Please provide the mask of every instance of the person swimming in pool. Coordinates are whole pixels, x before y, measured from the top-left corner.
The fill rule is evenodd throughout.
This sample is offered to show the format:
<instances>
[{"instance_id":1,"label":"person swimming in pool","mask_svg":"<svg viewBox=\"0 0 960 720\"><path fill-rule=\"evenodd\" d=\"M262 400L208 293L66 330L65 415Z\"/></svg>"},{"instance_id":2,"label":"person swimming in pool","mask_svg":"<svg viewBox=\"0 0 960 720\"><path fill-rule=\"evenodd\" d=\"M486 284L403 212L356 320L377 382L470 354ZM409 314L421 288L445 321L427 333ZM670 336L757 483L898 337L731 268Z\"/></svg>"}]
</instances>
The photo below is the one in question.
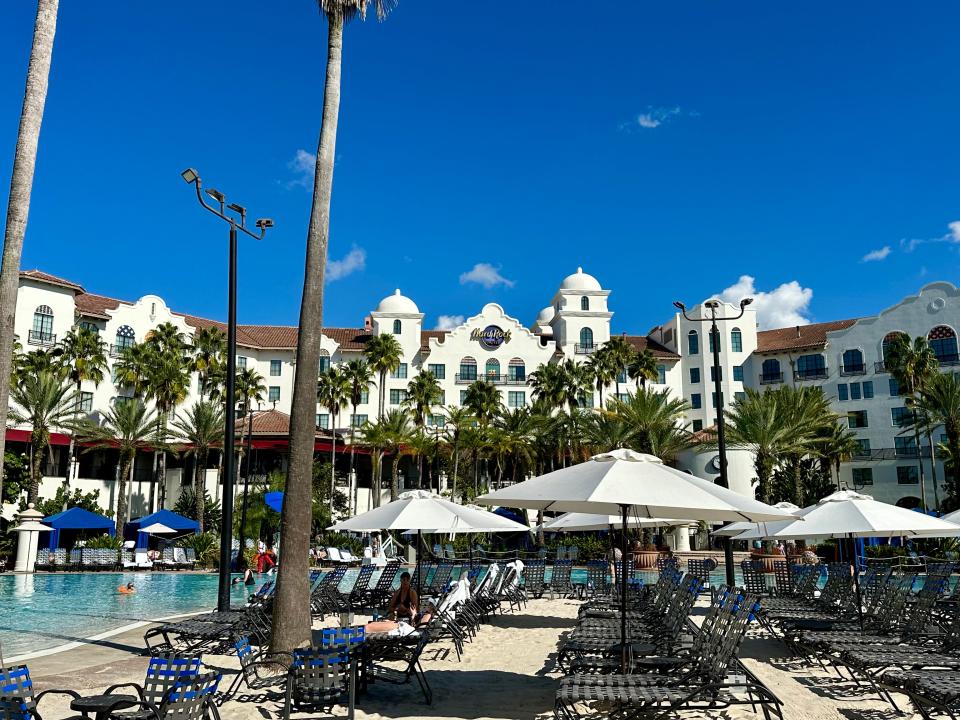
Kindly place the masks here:
<instances>
[{"instance_id":1,"label":"person swimming in pool","mask_svg":"<svg viewBox=\"0 0 960 720\"><path fill-rule=\"evenodd\" d=\"M130 582L125 585L118 586L118 592L121 594L136 594L136 589L134 583Z\"/></svg>"}]
</instances>

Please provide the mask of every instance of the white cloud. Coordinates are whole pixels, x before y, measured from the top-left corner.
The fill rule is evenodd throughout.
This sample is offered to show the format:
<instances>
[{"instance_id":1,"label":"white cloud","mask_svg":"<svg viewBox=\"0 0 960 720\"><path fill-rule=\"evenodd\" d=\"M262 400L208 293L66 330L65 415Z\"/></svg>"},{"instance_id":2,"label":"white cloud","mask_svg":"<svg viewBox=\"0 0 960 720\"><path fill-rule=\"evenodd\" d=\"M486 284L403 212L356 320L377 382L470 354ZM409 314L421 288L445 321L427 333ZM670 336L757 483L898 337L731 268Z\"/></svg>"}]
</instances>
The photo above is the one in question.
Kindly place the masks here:
<instances>
[{"instance_id":1,"label":"white cloud","mask_svg":"<svg viewBox=\"0 0 960 720\"><path fill-rule=\"evenodd\" d=\"M719 296L721 300L736 305L745 297L753 297L753 307L756 311L759 326L764 329L809 324L808 309L813 296L812 289L804 288L796 281L784 283L770 292L758 291L755 286L755 278L743 274L736 283L722 291Z\"/></svg>"},{"instance_id":2,"label":"white cloud","mask_svg":"<svg viewBox=\"0 0 960 720\"><path fill-rule=\"evenodd\" d=\"M674 117L680 115L682 111L679 106L671 107L655 107L649 106L646 112L639 114L635 119L635 123L625 123L621 125L621 129L629 129L635 126L645 129L654 129L659 127ZM695 113L688 113L685 115L695 116Z\"/></svg>"},{"instance_id":3,"label":"white cloud","mask_svg":"<svg viewBox=\"0 0 960 720\"><path fill-rule=\"evenodd\" d=\"M439 315L435 329L436 330L451 330L463 324L465 320L465 316L461 315Z\"/></svg>"},{"instance_id":4,"label":"white cloud","mask_svg":"<svg viewBox=\"0 0 960 720\"><path fill-rule=\"evenodd\" d=\"M864 255L861 261L866 262L881 261L887 258L891 252L890 246L885 246L879 249L874 250Z\"/></svg>"},{"instance_id":5,"label":"white cloud","mask_svg":"<svg viewBox=\"0 0 960 720\"><path fill-rule=\"evenodd\" d=\"M916 249L919 245L934 243L941 243L960 244L960 221L953 221L947 224L948 229L947 233L941 236L932 238L913 238L909 239L905 238L900 241L901 248L906 252L911 252Z\"/></svg>"},{"instance_id":6,"label":"white cloud","mask_svg":"<svg viewBox=\"0 0 960 720\"><path fill-rule=\"evenodd\" d=\"M326 274L326 280L332 282L343 278L355 272L365 269L366 251L362 248L355 246L341 259L329 261L327 265Z\"/></svg>"},{"instance_id":7,"label":"white cloud","mask_svg":"<svg viewBox=\"0 0 960 720\"><path fill-rule=\"evenodd\" d=\"M287 189L298 187L310 188L313 184L315 175L316 155L303 149L298 149L295 154L294 158L287 163L288 169L295 175L294 179L288 181L284 184Z\"/></svg>"},{"instance_id":8,"label":"white cloud","mask_svg":"<svg viewBox=\"0 0 960 720\"><path fill-rule=\"evenodd\" d=\"M470 271L462 273L459 278L460 284L476 283L481 285L488 289L501 284L507 287L513 287L515 282L504 277L499 272L500 268L496 268L488 263L477 263Z\"/></svg>"}]
</instances>

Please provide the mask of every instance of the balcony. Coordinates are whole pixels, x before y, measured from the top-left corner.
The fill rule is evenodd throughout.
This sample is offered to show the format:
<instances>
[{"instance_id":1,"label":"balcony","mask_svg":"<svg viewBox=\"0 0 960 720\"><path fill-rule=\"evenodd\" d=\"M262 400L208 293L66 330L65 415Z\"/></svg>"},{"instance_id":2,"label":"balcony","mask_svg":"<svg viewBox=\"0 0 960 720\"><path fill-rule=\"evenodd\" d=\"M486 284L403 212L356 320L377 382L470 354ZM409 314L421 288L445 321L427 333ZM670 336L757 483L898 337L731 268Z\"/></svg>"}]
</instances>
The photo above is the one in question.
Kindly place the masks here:
<instances>
[{"instance_id":1,"label":"balcony","mask_svg":"<svg viewBox=\"0 0 960 720\"><path fill-rule=\"evenodd\" d=\"M32 345L49 346L56 344L56 334L33 330L28 331L28 343Z\"/></svg>"},{"instance_id":2,"label":"balcony","mask_svg":"<svg viewBox=\"0 0 960 720\"><path fill-rule=\"evenodd\" d=\"M874 369L875 373L883 373L888 372L886 365L884 361L878 361L874 363Z\"/></svg>"},{"instance_id":3,"label":"balcony","mask_svg":"<svg viewBox=\"0 0 960 720\"><path fill-rule=\"evenodd\" d=\"M866 365L862 364L850 365L842 365L840 368L840 376L847 376L866 375Z\"/></svg>"},{"instance_id":4,"label":"balcony","mask_svg":"<svg viewBox=\"0 0 960 720\"><path fill-rule=\"evenodd\" d=\"M593 353L599 346L592 343L583 345L578 343L574 345L575 354L582 355L588 355Z\"/></svg>"},{"instance_id":5,"label":"balcony","mask_svg":"<svg viewBox=\"0 0 960 720\"><path fill-rule=\"evenodd\" d=\"M110 357L114 358L118 358L122 356L125 349L130 346L124 345L119 345L111 344L109 347L109 353Z\"/></svg>"},{"instance_id":6,"label":"balcony","mask_svg":"<svg viewBox=\"0 0 960 720\"><path fill-rule=\"evenodd\" d=\"M509 375L503 375L495 374L481 375L469 373L466 374L456 373L455 378L455 384L469 384L481 380L496 385L525 385L527 381L525 376L521 377L517 377Z\"/></svg>"},{"instance_id":7,"label":"balcony","mask_svg":"<svg viewBox=\"0 0 960 720\"><path fill-rule=\"evenodd\" d=\"M812 368L814 369L798 370L794 370L794 380L800 381L824 379L828 379L828 372L827 368Z\"/></svg>"},{"instance_id":8,"label":"balcony","mask_svg":"<svg viewBox=\"0 0 960 720\"><path fill-rule=\"evenodd\" d=\"M953 366L960 365L960 355L956 354L945 354L936 357L941 367L948 366Z\"/></svg>"},{"instance_id":9,"label":"balcony","mask_svg":"<svg viewBox=\"0 0 960 720\"><path fill-rule=\"evenodd\" d=\"M760 375L760 385L774 384L778 384L783 382L783 373L781 372L779 373L769 373Z\"/></svg>"}]
</instances>

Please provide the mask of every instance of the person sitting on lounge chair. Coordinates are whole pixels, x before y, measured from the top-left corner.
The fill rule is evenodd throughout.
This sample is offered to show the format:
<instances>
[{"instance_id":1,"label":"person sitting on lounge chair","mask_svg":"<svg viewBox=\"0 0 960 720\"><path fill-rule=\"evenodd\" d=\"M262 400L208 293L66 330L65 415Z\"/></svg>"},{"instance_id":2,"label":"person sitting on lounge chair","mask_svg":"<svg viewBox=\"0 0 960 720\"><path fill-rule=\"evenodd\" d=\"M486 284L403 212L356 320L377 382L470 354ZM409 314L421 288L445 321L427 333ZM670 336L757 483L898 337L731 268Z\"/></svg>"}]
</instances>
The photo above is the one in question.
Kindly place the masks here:
<instances>
[{"instance_id":1,"label":"person sitting on lounge chair","mask_svg":"<svg viewBox=\"0 0 960 720\"><path fill-rule=\"evenodd\" d=\"M420 628L425 626L431 621L433 608L429 603L424 612L417 615L408 622L405 620L375 620L365 625L365 634L376 633L387 633L392 636L403 637L411 634Z\"/></svg>"},{"instance_id":2,"label":"person sitting on lounge chair","mask_svg":"<svg viewBox=\"0 0 960 720\"><path fill-rule=\"evenodd\" d=\"M409 572L403 572L400 577L400 587L394 592L387 609L387 618L400 620L405 618L412 619L416 617L419 600L417 593L411 586L411 577Z\"/></svg>"}]
</instances>

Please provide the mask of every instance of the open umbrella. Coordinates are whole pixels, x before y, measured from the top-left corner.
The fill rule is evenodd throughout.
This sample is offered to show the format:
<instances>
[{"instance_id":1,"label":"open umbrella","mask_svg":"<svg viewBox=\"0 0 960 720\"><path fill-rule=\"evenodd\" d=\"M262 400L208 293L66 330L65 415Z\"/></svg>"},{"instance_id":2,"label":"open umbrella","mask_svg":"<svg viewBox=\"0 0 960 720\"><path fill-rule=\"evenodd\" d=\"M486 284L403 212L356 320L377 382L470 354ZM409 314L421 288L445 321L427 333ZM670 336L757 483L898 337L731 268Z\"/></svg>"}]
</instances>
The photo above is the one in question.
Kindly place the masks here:
<instances>
[{"instance_id":1,"label":"open umbrella","mask_svg":"<svg viewBox=\"0 0 960 720\"><path fill-rule=\"evenodd\" d=\"M958 510L943 516L941 519L945 521L960 525L960 510Z\"/></svg>"},{"instance_id":2,"label":"open umbrella","mask_svg":"<svg viewBox=\"0 0 960 720\"><path fill-rule=\"evenodd\" d=\"M328 529L336 531L371 532L382 530L416 530L418 537L417 567L420 567L420 542L423 532L513 532L530 531L527 526L487 511L463 506L428 492L419 490L402 493L397 500L335 524ZM418 581L421 574L417 573Z\"/></svg>"},{"instance_id":3,"label":"open umbrella","mask_svg":"<svg viewBox=\"0 0 960 720\"><path fill-rule=\"evenodd\" d=\"M712 535L720 537L730 537L736 539L745 539L749 536L744 533L755 532L760 528L761 524L741 521L731 523L711 532ZM772 506L798 517L801 510L797 505L787 502L781 502ZM793 521L793 518L783 521L775 521L783 524L778 526L773 523L766 523L767 527L775 527L780 530L785 524Z\"/></svg>"},{"instance_id":4,"label":"open umbrella","mask_svg":"<svg viewBox=\"0 0 960 720\"><path fill-rule=\"evenodd\" d=\"M140 529L140 532L142 532L155 535L170 534L177 532L177 531L161 523L154 523Z\"/></svg>"},{"instance_id":5,"label":"open umbrella","mask_svg":"<svg viewBox=\"0 0 960 720\"><path fill-rule=\"evenodd\" d=\"M546 474L477 498L478 503L545 510L618 514L623 527L622 552L625 564L627 555L626 534L629 514L649 518L681 518L685 520L744 520L753 522L788 519L790 514L707 481L667 466L658 458L626 449L618 449L611 452L595 455L588 461ZM626 611L627 583L626 572L621 572L621 648L624 671L626 667Z\"/></svg>"},{"instance_id":6,"label":"open umbrella","mask_svg":"<svg viewBox=\"0 0 960 720\"><path fill-rule=\"evenodd\" d=\"M621 525L623 519L618 515L596 514L591 513L569 512L544 522L539 528L546 532L567 532L607 530L616 525ZM644 528L663 527L680 524L685 521L659 518L628 517L627 528Z\"/></svg>"}]
</instances>

